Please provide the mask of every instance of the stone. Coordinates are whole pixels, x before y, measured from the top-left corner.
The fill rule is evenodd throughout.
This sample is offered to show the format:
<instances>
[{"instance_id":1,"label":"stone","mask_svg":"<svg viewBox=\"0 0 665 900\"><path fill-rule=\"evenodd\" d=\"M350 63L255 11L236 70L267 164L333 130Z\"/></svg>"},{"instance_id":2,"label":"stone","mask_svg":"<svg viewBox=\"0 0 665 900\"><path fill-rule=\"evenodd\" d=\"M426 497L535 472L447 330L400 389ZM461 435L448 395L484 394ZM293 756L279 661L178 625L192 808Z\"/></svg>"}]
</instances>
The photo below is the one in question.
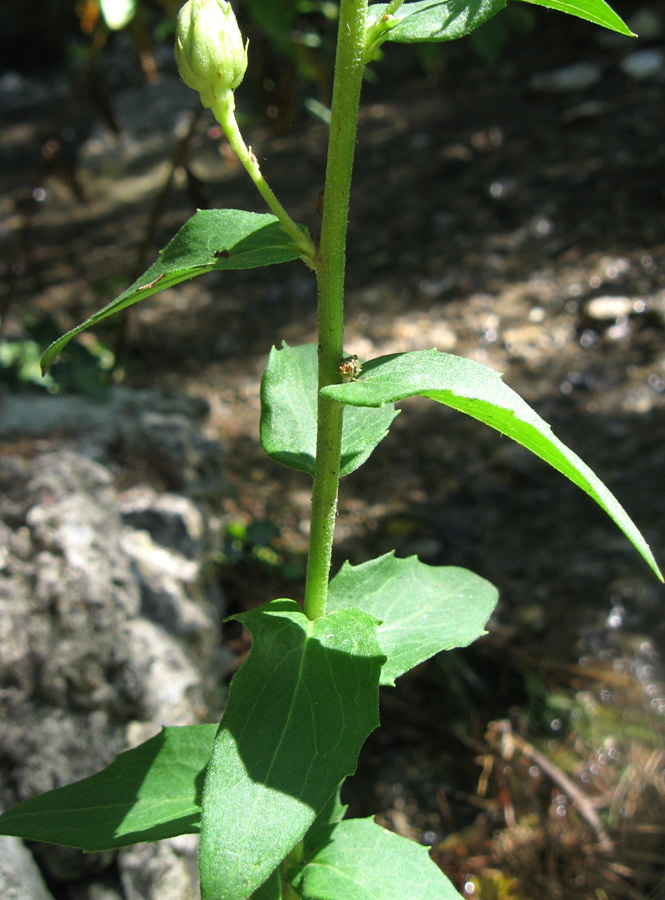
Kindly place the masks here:
<instances>
[{"instance_id":1,"label":"stone","mask_svg":"<svg viewBox=\"0 0 665 900\"><path fill-rule=\"evenodd\" d=\"M110 467L68 448L31 457L0 456L0 670L0 758L0 792L5 805L91 775L103 768L139 734L144 741L163 725L199 723L205 714L208 683L217 681L216 660L221 600L207 575L208 546L203 517L194 502L186 498L165 497L146 487L139 492L143 501L121 502ZM76 850L37 843L34 853L47 877L66 885L81 879L94 881L109 870L115 854L85 854ZM137 522L165 542L159 545L148 530L132 528L123 518L123 508ZM168 546L174 543L189 555Z\"/></svg>"},{"instance_id":2,"label":"stone","mask_svg":"<svg viewBox=\"0 0 665 900\"><path fill-rule=\"evenodd\" d=\"M529 80L529 86L532 91L539 93L563 93L581 91L585 90L600 82L601 78L601 70L599 66L593 63L585 62L580 62L545 73L537 73Z\"/></svg>"},{"instance_id":3,"label":"stone","mask_svg":"<svg viewBox=\"0 0 665 900\"><path fill-rule=\"evenodd\" d=\"M0 897L4 900L53 900L52 894L48 891L41 874L32 856L21 841L12 837L0 836Z\"/></svg>"},{"instance_id":4,"label":"stone","mask_svg":"<svg viewBox=\"0 0 665 900\"><path fill-rule=\"evenodd\" d=\"M665 74L665 51L655 48L648 48L631 53L622 60L620 64L620 70L634 80L639 81L646 80L657 76L661 76Z\"/></svg>"},{"instance_id":5,"label":"stone","mask_svg":"<svg viewBox=\"0 0 665 900\"><path fill-rule=\"evenodd\" d=\"M630 315L635 309L635 303L634 299L624 296L601 296L590 300L585 306L585 313L591 318L597 320L615 320L620 317Z\"/></svg>"}]
</instances>

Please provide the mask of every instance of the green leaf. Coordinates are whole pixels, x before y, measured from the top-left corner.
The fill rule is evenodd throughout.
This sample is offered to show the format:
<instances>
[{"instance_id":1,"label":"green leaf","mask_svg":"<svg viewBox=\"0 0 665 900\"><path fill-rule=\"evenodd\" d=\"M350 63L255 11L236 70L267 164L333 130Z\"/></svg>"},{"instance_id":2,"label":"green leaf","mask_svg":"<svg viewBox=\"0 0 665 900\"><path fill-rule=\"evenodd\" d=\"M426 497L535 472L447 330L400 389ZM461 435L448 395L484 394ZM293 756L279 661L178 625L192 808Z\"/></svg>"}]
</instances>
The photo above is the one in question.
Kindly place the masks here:
<instances>
[{"instance_id":1,"label":"green leaf","mask_svg":"<svg viewBox=\"0 0 665 900\"><path fill-rule=\"evenodd\" d=\"M528 2L575 16L584 19L593 23L628 36L635 36L620 18L604 0L522 0Z\"/></svg>"},{"instance_id":2,"label":"green leaf","mask_svg":"<svg viewBox=\"0 0 665 900\"><path fill-rule=\"evenodd\" d=\"M281 866L278 866L271 874L265 882L255 891L251 895L252 900L282 900L283 896L282 889L282 873Z\"/></svg>"},{"instance_id":3,"label":"green leaf","mask_svg":"<svg viewBox=\"0 0 665 900\"><path fill-rule=\"evenodd\" d=\"M427 848L378 826L370 819L350 819L329 827L316 852L300 866L289 871L289 879L293 887L304 900L425 900L462 900L458 892L429 856Z\"/></svg>"},{"instance_id":4,"label":"green leaf","mask_svg":"<svg viewBox=\"0 0 665 900\"><path fill-rule=\"evenodd\" d=\"M341 800L341 790L342 784L340 784L319 813L303 838L303 850L306 857L325 842L321 835L327 836L330 826L342 821L348 809L347 805L343 804Z\"/></svg>"},{"instance_id":5,"label":"green leaf","mask_svg":"<svg viewBox=\"0 0 665 900\"><path fill-rule=\"evenodd\" d=\"M46 372L66 344L77 334L112 315L154 294L197 276L212 271L252 268L290 261L300 257L297 248L284 232L275 216L238 210L199 210L178 232L159 254L156 262L122 294L88 319L55 341L44 353L41 361L42 371Z\"/></svg>"},{"instance_id":6,"label":"green leaf","mask_svg":"<svg viewBox=\"0 0 665 900\"><path fill-rule=\"evenodd\" d=\"M645 540L622 506L588 466L553 434L549 425L516 393L503 382L499 373L480 363L432 350L386 356L365 363L359 382L322 388L322 395L346 404L375 407L417 395L428 397L460 411L487 424L521 444L555 468L590 495L610 516L642 555L662 582L663 577Z\"/></svg>"},{"instance_id":7,"label":"green leaf","mask_svg":"<svg viewBox=\"0 0 665 900\"><path fill-rule=\"evenodd\" d=\"M235 617L247 627L254 637L251 653L232 681L228 700L207 773L203 798L200 861L202 900L243 900L258 888L305 834L342 779L355 770L359 750L369 733L378 725L378 681L384 658L376 635L377 623L362 610L342 610L310 621L292 600L277 600L260 609Z\"/></svg>"},{"instance_id":8,"label":"green leaf","mask_svg":"<svg viewBox=\"0 0 665 900\"><path fill-rule=\"evenodd\" d=\"M450 41L461 38L475 30L490 18L505 8L507 0L421 0L421 2L404 3L393 15L392 20L398 19L399 23L387 32L386 40L403 43ZM372 4L368 11L368 29L374 28L384 14L387 4Z\"/></svg>"},{"instance_id":9,"label":"green leaf","mask_svg":"<svg viewBox=\"0 0 665 900\"><path fill-rule=\"evenodd\" d=\"M272 348L261 386L261 414L260 435L263 448L270 457L284 466L314 475L317 429L317 347L313 344L291 347L284 343L281 350ZM378 443L386 436L390 425L398 413L390 403L381 409L348 408L344 411L342 437L341 464L340 476L348 475L364 463Z\"/></svg>"},{"instance_id":10,"label":"green leaf","mask_svg":"<svg viewBox=\"0 0 665 900\"><path fill-rule=\"evenodd\" d=\"M188 833L198 833L204 772L212 751L217 724L165 728L157 735L138 747L118 755L112 764L97 774L67 786L53 790L22 802L0 814L0 834L73 847L88 851L107 851L146 841L154 841Z\"/></svg>"},{"instance_id":11,"label":"green leaf","mask_svg":"<svg viewBox=\"0 0 665 900\"><path fill-rule=\"evenodd\" d=\"M387 658L381 673L381 685L394 685L394 679L440 651L466 646L485 633L484 627L498 601L498 591L488 581L463 568L428 566L414 556L404 559L397 559L392 552L378 558L354 567L346 562L332 580L329 589L328 609L361 608L380 621L378 633L380 644Z\"/></svg>"}]
</instances>

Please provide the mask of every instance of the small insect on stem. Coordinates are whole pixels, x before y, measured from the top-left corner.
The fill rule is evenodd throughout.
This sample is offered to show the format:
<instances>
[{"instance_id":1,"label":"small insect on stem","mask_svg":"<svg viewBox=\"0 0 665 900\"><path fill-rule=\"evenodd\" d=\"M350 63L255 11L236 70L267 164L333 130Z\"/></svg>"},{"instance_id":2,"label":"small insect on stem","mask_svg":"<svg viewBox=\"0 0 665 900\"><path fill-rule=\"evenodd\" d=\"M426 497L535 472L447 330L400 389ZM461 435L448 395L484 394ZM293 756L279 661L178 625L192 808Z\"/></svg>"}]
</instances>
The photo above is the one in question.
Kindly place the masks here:
<instances>
[{"instance_id":1,"label":"small insect on stem","mask_svg":"<svg viewBox=\"0 0 665 900\"><path fill-rule=\"evenodd\" d=\"M345 383L358 381L358 377L362 372L362 365L359 360L357 355L353 355L342 359L335 369L337 373L342 376Z\"/></svg>"},{"instance_id":2,"label":"small insect on stem","mask_svg":"<svg viewBox=\"0 0 665 900\"><path fill-rule=\"evenodd\" d=\"M228 259L230 255L228 250L224 249L225 250L217 250L213 252L213 257L217 259Z\"/></svg>"},{"instance_id":3,"label":"small insect on stem","mask_svg":"<svg viewBox=\"0 0 665 900\"><path fill-rule=\"evenodd\" d=\"M151 289L157 285L162 279L166 277L166 273L162 273L156 278L152 281L146 284L140 286L136 291L143 291Z\"/></svg>"}]
</instances>

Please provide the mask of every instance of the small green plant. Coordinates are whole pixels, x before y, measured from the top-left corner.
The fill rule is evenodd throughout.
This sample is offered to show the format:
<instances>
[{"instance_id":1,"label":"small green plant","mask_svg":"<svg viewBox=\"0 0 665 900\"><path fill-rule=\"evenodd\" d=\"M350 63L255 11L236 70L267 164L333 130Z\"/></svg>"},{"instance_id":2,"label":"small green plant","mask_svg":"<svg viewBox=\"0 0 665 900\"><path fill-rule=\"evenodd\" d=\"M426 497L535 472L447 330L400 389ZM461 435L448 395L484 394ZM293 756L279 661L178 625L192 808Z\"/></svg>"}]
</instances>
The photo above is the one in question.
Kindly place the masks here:
<instances>
[{"instance_id":1,"label":"small green plant","mask_svg":"<svg viewBox=\"0 0 665 900\"><path fill-rule=\"evenodd\" d=\"M182 76L214 114L271 211L271 215L235 210L201 210L183 226L147 272L113 302L51 345L41 360L45 372L74 334L151 295L206 272L302 260L316 277L318 288L319 345L272 348L261 386L261 442L268 456L313 478L311 533L303 609L291 599L278 599L237 617L253 635L252 652L233 679L221 724L166 729L138 748L120 755L107 769L83 781L22 802L0 816L1 833L96 851L200 831L200 881L203 900L302 898L306 900L449 900L460 896L421 846L382 829L370 819L345 819L339 784L355 769L361 745L378 723L378 690L439 651L467 645L481 635L498 597L494 586L463 568L426 566L415 557L400 560L391 553L356 566L347 563L329 579L339 479L363 465L397 416L393 403L418 395L460 410L524 445L587 492L615 521L662 581L661 573L643 537L620 504L586 465L552 433L548 425L489 367L435 350L402 353L361 362L343 350L343 311L347 216L363 70L385 42L447 41L469 34L506 6L506 0L427 0L371 5L365 0L341 0L321 235L318 245L288 214L265 181L256 158L243 140L234 115L234 95L247 67L248 50L225 0L189 0L179 15L176 52ZM629 30L602 0L530 0L630 35Z\"/></svg>"}]
</instances>

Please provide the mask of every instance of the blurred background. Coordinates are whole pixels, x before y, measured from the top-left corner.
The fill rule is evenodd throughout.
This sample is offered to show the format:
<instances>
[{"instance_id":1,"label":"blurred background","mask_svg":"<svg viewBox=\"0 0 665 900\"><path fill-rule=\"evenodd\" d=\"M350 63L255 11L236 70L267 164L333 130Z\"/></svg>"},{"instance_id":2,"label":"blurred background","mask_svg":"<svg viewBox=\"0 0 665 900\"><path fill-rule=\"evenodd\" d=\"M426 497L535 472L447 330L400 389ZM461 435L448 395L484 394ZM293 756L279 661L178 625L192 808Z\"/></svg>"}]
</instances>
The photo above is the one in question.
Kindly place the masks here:
<instances>
[{"instance_id":1,"label":"blurred background","mask_svg":"<svg viewBox=\"0 0 665 900\"><path fill-rule=\"evenodd\" d=\"M159 250L198 207L266 210L210 114L178 79L172 52L177 0L55 0L38 6L7 0L0 10L0 249L0 520L8 549L3 563L8 667L1 677L8 715L0 726L3 804L92 770L163 722L213 719L223 704L224 686L248 649L248 635L220 618L278 597L302 597L310 496L308 478L268 461L258 442L259 383L270 347L316 340L315 284L303 266L211 274L157 295L75 341L44 380L37 361L48 342L113 299L151 264ZM346 350L363 358L434 346L498 369L609 486L642 530L662 566L665 529L665 129L665 2L614 3L639 37L631 40L538 7L515 2L466 40L413 47L387 44L367 72L362 101L349 233ZM382 727L367 744L346 798L353 810L427 845L465 896L516 900L665 897L664 591L611 522L579 491L520 448L459 414L411 400L366 466L341 484L336 560L357 563L393 549L435 565L464 565L495 583L502 598L486 639L423 665L382 696ZM329 0L238 0L234 7L249 42L249 69L236 97L241 126L271 185L293 217L318 234L338 4ZM149 886L140 881L147 861L129 851L93 863L36 848L45 900L164 900L166 875L186 860L176 896L188 896L192 851L176 847L154 862ZM90 618L90 600L134 579L116 638L130 625L142 660L148 646L181 655L178 701L127 687L141 667L109 646L95 676L87 666L103 625ZM63 641L77 647L54 673L46 659ZM89 645L75 645L71 604L85 619ZM59 573L46 588L40 580L46 552ZM31 746L27 726L58 744ZM65 601L54 586L58 579L77 588Z\"/></svg>"}]
</instances>

